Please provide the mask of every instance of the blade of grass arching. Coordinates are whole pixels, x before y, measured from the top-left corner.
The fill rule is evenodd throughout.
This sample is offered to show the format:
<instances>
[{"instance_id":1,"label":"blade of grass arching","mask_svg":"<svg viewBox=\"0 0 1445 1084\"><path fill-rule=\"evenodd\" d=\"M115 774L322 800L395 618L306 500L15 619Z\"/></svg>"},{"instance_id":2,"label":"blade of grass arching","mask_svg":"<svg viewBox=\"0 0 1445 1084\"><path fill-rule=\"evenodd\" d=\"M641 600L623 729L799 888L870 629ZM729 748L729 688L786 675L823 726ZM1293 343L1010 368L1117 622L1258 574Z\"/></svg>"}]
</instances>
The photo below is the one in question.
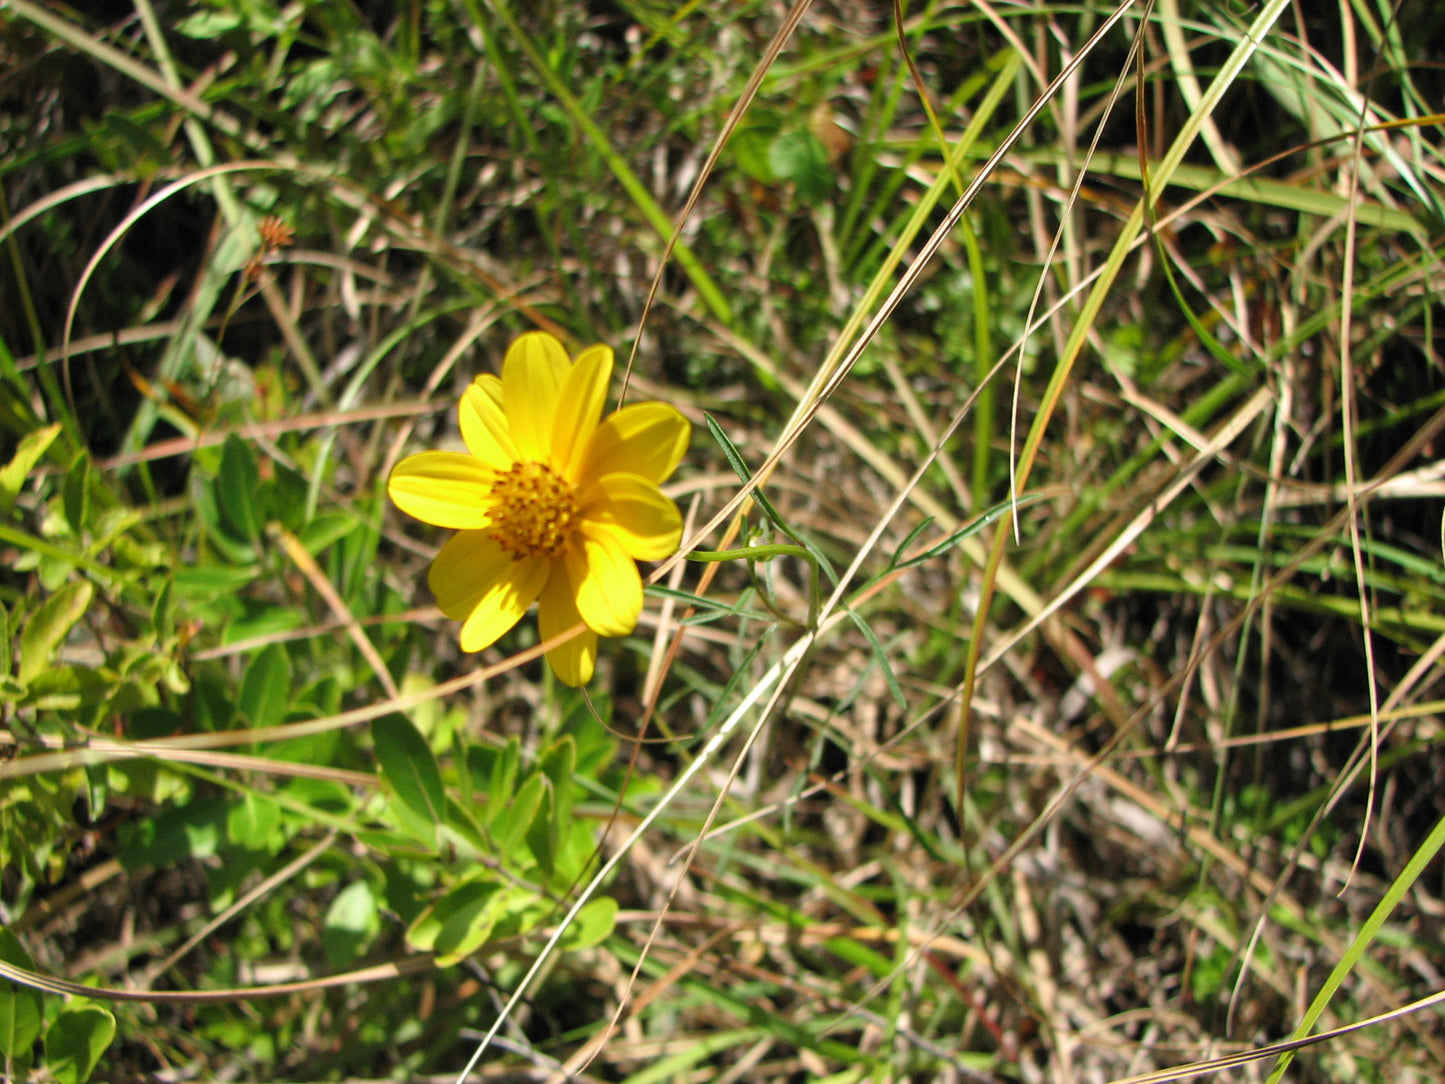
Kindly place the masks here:
<instances>
[{"instance_id":1,"label":"blade of grass arching","mask_svg":"<svg viewBox=\"0 0 1445 1084\"><path fill-rule=\"evenodd\" d=\"M72 293L63 326L60 360L63 367L68 364L70 338L81 296L100 263L135 223L156 207L181 191L215 178L237 172L257 172L285 168L272 161L243 161L217 165L195 171L155 193L135 208L107 235L87 262ZM204 321L220 299L225 284L240 264L227 270L224 264L236 257L237 251L223 243L213 253L187 307L180 320L180 327L163 356L160 378L176 379L181 364L193 354L195 337L202 334ZM159 415L157 403L143 397L120 449L121 454L134 454L145 442Z\"/></svg>"},{"instance_id":2,"label":"blade of grass arching","mask_svg":"<svg viewBox=\"0 0 1445 1084\"><path fill-rule=\"evenodd\" d=\"M1143 224L1145 208L1141 200L1127 219L1094 285L1079 312L1041 398L1039 409L1020 453L1011 484L1011 494L1025 488L1032 466L1069 376ZM1154 173L1157 186L1168 184L1199 132L1205 115L1211 114L1273 25L1289 6L1289 0L1269 0L1223 64L1196 109L1192 111ZM982 575L979 600L966 657L961 707L960 741L955 767L962 788L966 737L988 615L1008 532L998 531ZM958 808L962 808L961 793Z\"/></svg>"},{"instance_id":3,"label":"blade of grass arching","mask_svg":"<svg viewBox=\"0 0 1445 1084\"><path fill-rule=\"evenodd\" d=\"M1428 209L1437 225L1445 220L1445 208L1437 195L1438 184L1425 177L1391 141L1386 131L1395 119L1323 61L1307 69L1300 58L1266 47L1259 55L1259 81L1282 107L1298 116L1313 135L1324 142L1335 141L1346 155L1355 153L1346 149L1358 134L1368 144L1372 155L1379 155L1395 174L1398 182L1408 187L1423 207Z\"/></svg>"},{"instance_id":4,"label":"blade of grass arching","mask_svg":"<svg viewBox=\"0 0 1445 1084\"><path fill-rule=\"evenodd\" d=\"M1355 967L1399 902L1413 886L1445 842L1445 818L1441 818L1410 859L1367 919L1314 998L1292 1037L1296 1040L1303 1039L1318 1020L1343 981ZM1278 1084L1293 1058L1292 1050L1281 1056L1266 1084Z\"/></svg>"},{"instance_id":5,"label":"blade of grass arching","mask_svg":"<svg viewBox=\"0 0 1445 1084\"><path fill-rule=\"evenodd\" d=\"M168 341L157 366L158 383L179 379L195 360L197 340L236 273L255 250L259 239L251 216L238 199L227 175L221 172L206 182L205 187L214 198L227 228L223 237L211 252L180 316L181 329ZM163 80L175 92L184 89L168 47L164 31L149 0L136 0L136 11ZM157 403L143 396L120 451L136 451L146 443L158 418ZM194 115L186 114L182 124L195 159L203 169L215 164L216 156L205 127ZM315 381L314 366L302 368Z\"/></svg>"},{"instance_id":6,"label":"blade of grass arching","mask_svg":"<svg viewBox=\"0 0 1445 1084\"><path fill-rule=\"evenodd\" d=\"M648 189L551 66L536 43L517 21L505 0L493 0L489 7L505 25L532 67L584 136L602 158L645 219L664 243L674 234L674 225ZM678 262L713 315L725 324L732 324L732 310L723 293L693 252L678 240L673 248ZM484 20L476 0L466 0L466 6L475 24L481 26Z\"/></svg>"}]
</instances>

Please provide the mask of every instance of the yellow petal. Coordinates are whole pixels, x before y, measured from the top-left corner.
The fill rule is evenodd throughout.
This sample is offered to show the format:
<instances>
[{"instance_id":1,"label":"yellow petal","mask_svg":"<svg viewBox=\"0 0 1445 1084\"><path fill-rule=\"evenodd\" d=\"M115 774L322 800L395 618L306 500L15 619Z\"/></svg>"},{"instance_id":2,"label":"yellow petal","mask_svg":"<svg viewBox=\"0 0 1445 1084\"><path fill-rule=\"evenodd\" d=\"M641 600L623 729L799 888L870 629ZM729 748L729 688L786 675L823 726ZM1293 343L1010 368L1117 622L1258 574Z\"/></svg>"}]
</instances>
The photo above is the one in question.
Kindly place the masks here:
<instances>
[{"instance_id":1,"label":"yellow petal","mask_svg":"<svg viewBox=\"0 0 1445 1084\"><path fill-rule=\"evenodd\" d=\"M483 596L502 579L512 558L494 542L486 531L470 530L458 533L443 546L429 570L428 583L443 613L454 619L466 619Z\"/></svg>"},{"instance_id":2,"label":"yellow petal","mask_svg":"<svg viewBox=\"0 0 1445 1084\"><path fill-rule=\"evenodd\" d=\"M416 454L401 461L393 470L388 482L388 494L398 508L417 519L439 526L460 529L475 529L488 526L495 503L491 495L494 472L476 457L460 453L433 451Z\"/></svg>"},{"instance_id":3,"label":"yellow petal","mask_svg":"<svg viewBox=\"0 0 1445 1084\"><path fill-rule=\"evenodd\" d=\"M505 415L502 409L500 380L490 375L477 378L462 396L459 414L460 427L465 444L472 455L498 471L508 470L518 459L517 450Z\"/></svg>"},{"instance_id":4,"label":"yellow petal","mask_svg":"<svg viewBox=\"0 0 1445 1084\"><path fill-rule=\"evenodd\" d=\"M566 560L568 577L575 592L575 602L581 617L592 631L605 636L624 636L635 628L643 603L642 583L635 564L607 534L594 537L582 536L582 545L569 548Z\"/></svg>"},{"instance_id":5,"label":"yellow petal","mask_svg":"<svg viewBox=\"0 0 1445 1084\"><path fill-rule=\"evenodd\" d=\"M489 646L516 624L541 591L551 564L542 558L514 560L484 531L463 531L452 538L440 551L429 572L428 581L440 607L447 616L465 621L459 637L463 651L474 652Z\"/></svg>"},{"instance_id":6,"label":"yellow petal","mask_svg":"<svg viewBox=\"0 0 1445 1084\"><path fill-rule=\"evenodd\" d=\"M580 478L590 480L612 473L634 473L659 484L672 473L686 449L690 436L690 424L674 407L658 402L645 402L627 406L611 415L598 426L587 448Z\"/></svg>"},{"instance_id":7,"label":"yellow petal","mask_svg":"<svg viewBox=\"0 0 1445 1084\"><path fill-rule=\"evenodd\" d=\"M574 597L574 593L564 563L554 562L551 574L539 600L538 623L540 636L544 641L567 631L582 622ZM585 685L592 677L597 653L598 635L584 625L583 630L568 641L547 651L547 661L561 682L574 687Z\"/></svg>"},{"instance_id":8,"label":"yellow petal","mask_svg":"<svg viewBox=\"0 0 1445 1084\"><path fill-rule=\"evenodd\" d=\"M584 350L577 358L567 374L560 393L551 442L552 464L566 478L575 484L580 470L582 456L601 416L613 367L613 351L605 345L595 345Z\"/></svg>"},{"instance_id":9,"label":"yellow petal","mask_svg":"<svg viewBox=\"0 0 1445 1084\"><path fill-rule=\"evenodd\" d=\"M475 377L473 384L497 405L498 409L502 408L503 398L502 383L500 377L491 373L482 373Z\"/></svg>"},{"instance_id":10,"label":"yellow petal","mask_svg":"<svg viewBox=\"0 0 1445 1084\"><path fill-rule=\"evenodd\" d=\"M544 332L530 332L518 338L505 354L502 372L503 404L512 437L521 460L549 463L554 422L562 386L571 365L566 353L558 339Z\"/></svg>"},{"instance_id":11,"label":"yellow petal","mask_svg":"<svg viewBox=\"0 0 1445 1084\"><path fill-rule=\"evenodd\" d=\"M609 474L598 479L582 494L580 515L582 530L590 536L609 535L627 556L635 560L661 560L675 552L681 539L682 519L676 504L662 493L654 483L636 474Z\"/></svg>"}]
</instances>

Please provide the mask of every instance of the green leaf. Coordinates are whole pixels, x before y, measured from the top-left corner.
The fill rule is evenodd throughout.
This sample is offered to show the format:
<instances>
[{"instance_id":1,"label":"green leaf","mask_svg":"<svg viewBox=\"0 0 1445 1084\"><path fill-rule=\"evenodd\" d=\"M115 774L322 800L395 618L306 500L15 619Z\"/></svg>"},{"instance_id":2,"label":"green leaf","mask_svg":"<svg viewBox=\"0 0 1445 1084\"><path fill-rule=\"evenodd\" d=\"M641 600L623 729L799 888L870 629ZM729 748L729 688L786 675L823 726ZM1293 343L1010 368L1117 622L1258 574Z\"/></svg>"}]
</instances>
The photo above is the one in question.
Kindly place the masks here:
<instances>
[{"instance_id":1,"label":"green leaf","mask_svg":"<svg viewBox=\"0 0 1445 1084\"><path fill-rule=\"evenodd\" d=\"M196 567L185 567L176 570L174 580L176 593L180 598L199 599L209 601L233 594L256 578L261 572L260 566L252 565L233 567L209 565Z\"/></svg>"},{"instance_id":2,"label":"green leaf","mask_svg":"<svg viewBox=\"0 0 1445 1084\"><path fill-rule=\"evenodd\" d=\"M828 162L826 150L821 140L813 133L805 129L790 129L780 133L769 147L768 162L772 171L779 179L792 182L796 186L799 198L805 204L820 204L832 194L835 184L834 174Z\"/></svg>"},{"instance_id":3,"label":"green leaf","mask_svg":"<svg viewBox=\"0 0 1445 1084\"><path fill-rule=\"evenodd\" d=\"M133 828L122 832L120 849L117 857L122 866L131 870L144 866L168 867L185 858L208 858L214 855L225 837L230 802L222 797L205 797L168 809L158 815L136 823Z\"/></svg>"},{"instance_id":4,"label":"green leaf","mask_svg":"<svg viewBox=\"0 0 1445 1084\"><path fill-rule=\"evenodd\" d=\"M718 422L709 414L704 411L704 418L711 434L720 447L733 470L745 485L752 480L752 472L739 451ZM754 486L752 495L767 517L781 531L789 537L794 537L792 531L785 523L764 493L762 485Z\"/></svg>"},{"instance_id":5,"label":"green leaf","mask_svg":"<svg viewBox=\"0 0 1445 1084\"><path fill-rule=\"evenodd\" d=\"M356 517L347 513L329 513L319 515L302 527L298 534L298 538L306 550L313 556L317 556L335 542L347 536L360 525Z\"/></svg>"},{"instance_id":6,"label":"green leaf","mask_svg":"<svg viewBox=\"0 0 1445 1084\"><path fill-rule=\"evenodd\" d=\"M63 505L66 519L74 535L80 537L89 525L88 521L90 508L90 463L88 454L81 453L66 475L63 487Z\"/></svg>"},{"instance_id":7,"label":"green leaf","mask_svg":"<svg viewBox=\"0 0 1445 1084\"><path fill-rule=\"evenodd\" d=\"M174 26L175 31L190 38L200 40L210 40L237 29L243 25L244 20L240 11L228 10L226 11L205 11L187 17L178 21Z\"/></svg>"},{"instance_id":8,"label":"green leaf","mask_svg":"<svg viewBox=\"0 0 1445 1084\"><path fill-rule=\"evenodd\" d=\"M513 797L520 761L520 741L514 735L498 754L493 764L484 817L488 826L494 825Z\"/></svg>"},{"instance_id":9,"label":"green leaf","mask_svg":"<svg viewBox=\"0 0 1445 1084\"><path fill-rule=\"evenodd\" d=\"M446 817L446 799L439 769L433 753L425 739L413 724L403 716L393 714L374 720L371 729L376 753L383 775L400 805L424 825L426 834L420 837L435 844L437 827Z\"/></svg>"},{"instance_id":10,"label":"green leaf","mask_svg":"<svg viewBox=\"0 0 1445 1084\"><path fill-rule=\"evenodd\" d=\"M530 777L517 791L510 805L498 819L495 832L500 857L519 863L519 857L514 852L526 836L540 809L549 785L549 780L539 774Z\"/></svg>"},{"instance_id":11,"label":"green leaf","mask_svg":"<svg viewBox=\"0 0 1445 1084\"><path fill-rule=\"evenodd\" d=\"M11 619L8 609L0 601L0 679L8 678L12 671L13 660L12 659L13 643Z\"/></svg>"},{"instance_id":12,"label":"green leaf","mask_svg":"<svg viewBox=\"0 0 1445 1084\"><path fill-rule=\"evenodd\" d=\"M497 918L505 909L505 901L499 897L503 885L492 881L476 879L461 883L416 918L406 933L407 942L417 950L425 952L456 952L463 949L462 956L484 943Z\"/></svg>"},{"instance_id":13,"label":"green leaf","mask_svg":"<svg viewBox=\"0 0 1445 1084\"><path fill-rule=\"evenodd\" d=\"M261 530L260 517L257 510L257 494L260 483L260 477L254 454L248 444L232 433L223 446L219 473L215 482L216 502L222 522L239 538L252 542L259 540Z\"/></svg>"},{"instance_id":14,"label":"green leaf","mask_svg":"<svg viewBox=\"0 0 1445 1084\"><path fill-rule=\"evenodd\" d=\"M903 559L903 553L931 519L911 533L895 554L889 571L913 568L944 554L964 540L976 534L1014 508L1022 509L1045 499L1043 494L1025 494L1014 500L1005 500L988 509L915 557Z\"/></svg>"},{"instance_id":15,"label":"green leaf","mask_svg":"<svg viewBox=\"0 0 1445 1084\"><path fill-rule=\"evenodd\" d=\"M28 1053L40 1031L43 1014L43 998L38 990L3 980L0 984L0 1053L9 1058L17 1058ZM8 928L0 928L0 960L26 970L34 970L34 963L17 938Z\"/></svg>"},{"instance_id":16,"label":"green leaf","mask_svg":"<svg viewBox=\"0 0 1445 1084\"><path fill-rule=\"evenodd\" d=\"M869 624L854 610L849 608L846 612L868 640L891 693L901 709L907 709L907 703L897 679L888 661L886 651Z\"/></svg>"},{"instance_id":17,"label":"green leaf","mask_svg":"<svg viewBox=\"0 0 1445 1084\"><path fill-rule=\"evenodd\" d=\"M836 585L837 575L831 563L816 545L790 528L764 493L762 485L753 487L751 495L773 525L787 537L806 549L830 582ZM751 479L752 473L739 451L717 421L709 414L704 412L705 421L712 435L737 475L746 485Z\"/></svg>"},{"instance_id":18,"label":"green leaf","mask_svg":"<svg viewBox=\"0 0 1445 1084\"><path fill-rule=\"evenodd\" d=\"M21 634L21 657L18 677L22 684L27 684L50 666L55 653L90 604L93 594L93 585L88 581L76 581L61 587L27 622Z\"/></svg>"},{"instance_id":19,"label":"green leaf","mask_svg":"<svg viewBox=\"0 0 1445 1084\"><path fill-rule=\"evenodd\" d=\"M57 423L25 434L12 458L0 471L0 516L6 516L13 508L19 493L31 471L61 431L61 425Z\"/></svg>"},{"instance_id":20,"label":"green leaf","mask_svg":"<svg viewBox=\"0 0 1445 1084\"><path fill-rule=\"evenodd\" d=\"M616 900L610 897L601 897L591 901L582 908L564 934L560 942L560 947L565 950L574 951L592 947L600 943L610 935L615 927L617 914L619 909Z\"/></svg>"},{"instance_id":21,"label":"green leaf","mask_svg":"<svg viewBox=\"0 0 1445 1084\"><path fill-rule=\"evenodd\" d=\"M728 143L727 149L733 155L739 169L750 178L762 184L775 184L778 178L770 163L770 150L779 133L776 119L759 121L755 120L739 129Z\"/></svg>"},{"instance_id":22,"label":"green leaf","mask_svg":"<svg viewBox=\"0 0 1445 1084\"><path fill-rule=\"evenodd\" d=\"M508 891L499 884L474 882L453 893L438 909L442 917L433 945L440 966L448 966L473 953L487 943L498 920L506 910Z\"/></svg>"},{"instance_id":23,"label":"green leaf","mask_svg":"<svg viewBox=\"0 0 1445 1084\"><path fill-rule=\"evenodd\" d=\"M114 672L96 670L89 667L68 665L46 667L24 686L24 701L28 707L44 710L65 710L103 702L116 688L121 680Z\"/></svg>"},{"instance_id":24,"label":"green leaf","mask_svg":"<svg viewBox=\"0 0 1445 1084\"><path fill-rule=\"evenodd\" d=\"M546 816L536 818L528 832L528 842L542 869L549 875L555 872L558 856L570 827L575 795L573 776L576 762L576 744L570 736L564 736L542 757L541 770L551 785L547 792Z\"/></svg>"},{"instance_id":25,"label":"green leaf","mask_svg":"<svg viewBox=\"0 0 1445 1084\"><path fill-rule=\"evenodd\" d=\"M265 648L249 665L241 685L237 707L252 728L263 728L278 725L283 721L291 695L292 670L289 655L283 645L273 644Z\"/></svg>"},{"instance_id":26,"label":"green leaf","mask_svg":"<svg viewBox=\"0 0 1445 1084\"><path fill-rule=\"evenodd\" d=\"M277 834L281 823L281 810L275 802L246 791L232 804L227 817L226 830L227 837L235 846L250 850L269 850L283 841L284 837Z\"/></svg>"},{"instance_id":27,"label":"green leaf","mask_svg":"<svg viewBox=\"0 0 1445 1084\"><path fill-rule=\"evenodd\" d=\"M478 852L490 853L490 845L480 823L471 808L449 798L447 802L447 813L446 826L452 834L466 845Z\"/></svg>"},{"instance_id":28,"label":"green leaf","mask_svg":"<svg viewBox=\"0 0 1445 1084\"><path fill-rule=\"evenodd\" d=\"M359 880L341 891L328 909L323 928L323 942L328 963L334 969L346 968L362 955L380 928L380 917L377 901L369 883Z\"/></svg>"},{"instance_id":29,"label":"green leaf","mask_svg":"<svg viewBox=\"0 0 1445 1084\"><path fill-rule=\"evenodd\" d=\"M65 1009L48 1029L45 1040L46 1068L59 1084L84 1084L115 1037L116 1027L114 1015L100 1006L87 1005Z\"/></svg>"},{"instance_id":30,"label":"green leaf","mask_svg":"<svg viewBox=\"0 0 1445 1084\"><path fill-rule=\"evenodd\" d=\"M176 592L173 579L167 578L156 591L151 613L153 631L158 642L163 645L168 644L176 634L175 607Z\"/></svg>"}]
</instances>

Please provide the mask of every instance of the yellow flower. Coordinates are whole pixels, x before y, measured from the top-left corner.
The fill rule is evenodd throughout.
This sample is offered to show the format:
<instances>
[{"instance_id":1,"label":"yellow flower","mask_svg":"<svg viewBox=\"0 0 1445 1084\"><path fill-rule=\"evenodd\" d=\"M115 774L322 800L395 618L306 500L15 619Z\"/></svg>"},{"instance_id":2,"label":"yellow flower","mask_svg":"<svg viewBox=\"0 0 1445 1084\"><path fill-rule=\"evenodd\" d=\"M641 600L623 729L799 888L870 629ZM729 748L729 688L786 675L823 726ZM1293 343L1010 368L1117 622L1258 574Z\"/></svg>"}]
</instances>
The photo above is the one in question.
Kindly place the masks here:
<instances>
[{"instance_id":1,"label":"yellow flower","mask_svg":"<svg viewBox=\"0 0 1445 1084\"><path fill-rule=\"evenodd\" d=\"M683 456L690 435L689 424L675 408L655 401L629 405L600 421L613 366L613 350L597 344L570 361L561 343L549 334L534 332L520 336L505 355L501 378L484 373L463 393L459 424L468 453L433 451L407 457L391 473L387 492L399 508L422 521L460 531L440 549L427 579L445 615L463 621L459 639L463 651L482 651L515 625L534 601L539 601L539 632L545 640L584 622L587 630L546 654L553 671L567 684L580 687L592 677L599 636L624 636L634 630L643 604L643 587L635 561L663 559L677 550L682 528L678 507L658 489Z\"/></svg>"}]
</instances>

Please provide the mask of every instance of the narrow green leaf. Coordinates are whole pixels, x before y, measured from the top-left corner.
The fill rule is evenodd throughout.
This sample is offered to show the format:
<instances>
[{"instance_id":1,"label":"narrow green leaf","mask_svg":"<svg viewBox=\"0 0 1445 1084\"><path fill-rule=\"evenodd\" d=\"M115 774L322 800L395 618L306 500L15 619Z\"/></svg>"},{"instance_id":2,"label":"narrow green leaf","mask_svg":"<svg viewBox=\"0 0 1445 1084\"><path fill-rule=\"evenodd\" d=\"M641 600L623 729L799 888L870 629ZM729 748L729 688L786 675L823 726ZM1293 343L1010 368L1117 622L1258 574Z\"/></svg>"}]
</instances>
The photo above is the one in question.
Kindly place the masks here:
<instances>
[{"instance_id":1,"label":"narrow green leaf","mask_svg":"<svg viewBox=\"0 0 1445 1084\"><path fill-rule=\"evenodd\" d=\"M158 642L163 645L168 644L176 634L175 614L176 610L175 599L176 592L173 578L166 578L157 591L152 606L151 614L153 631Z\"/></svg>"},{"instance_id":2,"label":"narrow green leaf","mask_svg":"<svg viewBox=\"0 0 1445 1084\"><path fill-rule=\"evenodd\" d=\"M904 556L917 540L934 522L934 516L927 516L913 528L896 548L888 566L891 569L898 567Z\"/></svg>"},{"instance_id":3,"label":"narrow green leaf","mask_svg":"<svg viewBox=\"0 0 1445 1084\"><path fill-rule=\"evenodd\" d=\"M445 925L458 913L490 899L500 887L497 883L487 880L474 879L463 882L450 890L445 896L419 914L406 932L406 940L413 948L423 952L435 952L439 934Z\"/></svg>"},{"instance_id":4,"label":"narrow green leaf","mask_svg":"<svg viewBox=\"0 0 1445 1084\"><path fill-rule=\"evenodd\" d=\"M752 472L739 451L717 421L708 413L704 411L704 418L710 432L741 481L746 484L752 480ZM793 533L773 506L760 485L753 488L752 495L754 499L774 526L790 538L794 537Z\"/></svg>"},{"instance_id":5,"label":"narrow green leaf","mask_svg":"<svg viewBox=\"0 0 1445 1084\"><path fill-rule=\"evenodd\" d=\"M907 705L903 692L889 663L885 649L868 623L857 611L850 608L846 611L868 640L891 693L901 709L906 709Z\"/></svg>"},{"instance_id":6,"label":"narrow green leaf","mask_svg":"<svg viewBox=\"0 0 1445 1084\"><path fill-rule=\"evenodd\" d=\"M426 739L409 720L402 716L393 714L375 720L370 728L381 772L401 805L428 828L430 839L434 844L436 829L446 816L446 798L438 765Z\"/></svg>"},{"instance_id":7,"label":"narrow green leaf","mask_svg":"<svg viewBox=\"0 0 1445 1084\"><path fill-rule=\"evenodd\" d=\"M228 567L219 565L178 568L174 577L175 589L178 596L184 598L211 600L237 591L255 579L262 572L259 566Z\"/></svg>"},{"instance_id":8,"label":"narrow green leaf","mask_svg":"<svg viewBox=\"0 0 1445 1084\"><path fill-rule=\"evenodd\" d=\"M1023 495L1014 501L1006 500L995 505L916 556L899 562L898 557L906 547L907 541L900 549L889 571L913 568L942 555L968 538L980 532L986 527L1015 508L1023 508L1044 500L1044 494ZM908 537L910 542L916 535L916 531Z\"/></svg>"},{"instance_id":9,"label":"narrow green leaf","mask_svg":"<svg viewBox=\"0 0 1445 1084\"><path fill-rule=\"evenodd\" d=\"M54 655L79 619L83 616L91 601L94 589L90 581L77 581L65 585L47 600L35 614L30 617L21 633L21 653L18 679L23 684L28 684L51 665Z\"/></svg>"},{"instance_id":10,"label":"narrow green leaf","mask_svg":"<svg viewBox=\"0 0 1445 1084\"><path fill-rule=\"evenodd\" d=\"M752 496L767 517L779 531L799 545L805 548L831 583L837 585L837 574L830 561L814 543L797 533L789 527L759 485L752 490ZM712 416L704 411L704 417L711 433L742 482L747 483L753 478L750 469L737 448Z\"/></svg>"},{"instance_id":11,"label":"narrow green leaf","mask_svg":"<svg viewBox=\"0 0 1445 1084\"><path fill-rule=\"evenodd\" d=\"M490 844L473 808L449 797L446 806L447 812L445 825L450 832L466 845L479 852L490 852Z\"/></svg>"},{"instance_id":12,"label":"narrow green leaf","mask_svg":"<svg viewBox=\"0 0 1445 1084\"><path fill-rule=\"evenodd\" d=\"M252 728L263 728L278 725L283 722L291 694L292 670L289 655L282 644L272 644L265 648L250 664L242 681L237 708Z\"/></svg>"},{"instance_id":13,"label":"narrow green leaf","mask_svg":"<svg viewBox=\"0 0 1445 1084\"><path fill-rule=\"evenodd\" d=\"M59 1084L84 1084L96 1067L102 1055L114 1039L116 1032L115 1018L109 1011L99 1006L88 1005L67 1009L58 1016L46 1033L46 1069Z\"/></svg>"},{"instance_id":14,"label":"narrow green leaf","mask_svg":"<svg viewBox=\"0 0 1445 1084\"><path fill-rule=\"evenodd\" d=\"M685 620L684 624L699 624L733 615L751 620L768 621L772 617L759 611L746 610L738 607L736 603L707 598L661 584L655 584L646 588L649 593L674 599L704 611Z\"/></svg>"},{"instance_id":15,"label":"narrow green leaf","mask_svg":"<svg viewBox=\"0 0 1445 1084\"><path fill-rule=\"evenodd\" d=\"M571 823L571 818L575 797L573 776L576 762L576 742L568 735L562 737L542 758L540 770L550 783L544 808L546 814L535 819L528 833L528 843L543 870L550 876L556 871L558 858Z\"/></svg>"},{"instance_id":16,"label":"narrow green leaf","mask_svg":"<svg viewBox=\"0 0 1445 1084\"><path fill-rule=\"evenodd\" d=\"M119 677L112 671L97 670L89 667L68 664L45 667L26 683L24 701L28 706L43 710L68 710L85 705L102 703L119 683Z\"/></svg>"}]
</instances>

